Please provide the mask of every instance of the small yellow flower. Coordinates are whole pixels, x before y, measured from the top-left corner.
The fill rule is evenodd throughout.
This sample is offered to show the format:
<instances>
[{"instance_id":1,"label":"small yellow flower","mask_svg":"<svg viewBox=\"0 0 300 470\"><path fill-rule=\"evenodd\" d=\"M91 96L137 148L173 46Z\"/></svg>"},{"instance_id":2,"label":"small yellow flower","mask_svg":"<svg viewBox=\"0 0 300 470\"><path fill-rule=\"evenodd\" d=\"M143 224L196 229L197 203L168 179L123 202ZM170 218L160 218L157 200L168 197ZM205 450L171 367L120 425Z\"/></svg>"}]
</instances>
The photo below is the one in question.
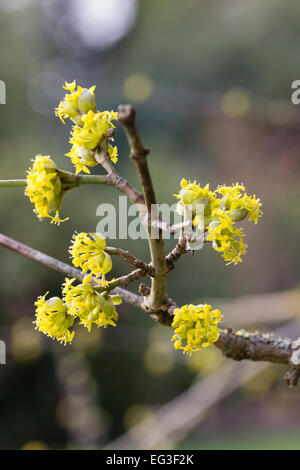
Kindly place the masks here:
<instances>
[{"instance_id":1,"label":"small yellow flower","mask_svg":"<svg viewBox=\"0 0 300 470\"><path fill-rule=\"evenodd\" d=\"M61 220L59 217L59 210L61 206L63 197L65 192L62 188L61 180L57 172L57 168L50 156L45 156L37 155L33 160L33 166L27 172L27 185L25 190L25 194L35 206L34 212L36 213L39 218L51 218L53 223L59 224L69 219L68 218ZM54 213L56 215L50 215Z\"/></svg>"},{"instance_id":2,"label":"small yellow flower","mask_svg":"<svg viewBox=\"0 0 300 470\"><path fill-rule=\"evenodd\" d=\"M220 209L216 209L213 213L214 220L209 224L207 240L212 241L212 245L215 250L222 253L222 255L227 264L237 264L242 261L242 255L246 253L247 245L244 244L242 230L238 228L234 225L234 222L228 213Z\"/></svg>"},{"instance_id":3,"label":"small yellow flower","mask_svg":"<svg viewBox=\"0 0 300 470\"><path fill-rule=\"evenodd\" d=\"M54 297L46 300L47 292L44 296L40 296L35 303L36 307L36 318L35 322L36 328L49 337L64 343L72 342L75 333L68 330L74 324L74 317L73 317L67 313L67 308L63 301L59 297Z\"/></svg>"},{"instance_id":4,"label":"small yellow flower","mask_svg":"<svg viewBox=\"0 0 300 470\"><path fill-rule=\"evenodd\" d=\"M215 197L215 193L211 191L208 184L203 188L195 182L189 182L185 179L182 179L181 184L181 189L179 193L174 195L179 201L177 205L177 211L180 215L185 217L187 216L192 218L191 221L194 227L198 225L202 227L207 227L207 226L211 220L211 214L214 209L220 206L220 200Z\"/></svg>"},{"instance_id":5,"label":"small yellow flower","mask_svg":"<svg viewBox=\"0 0 300 470\"><path fill-rule=\"evenodd\" d=\"M83 232L78 234L73 235L72 243L69 250L72 258L72 261L75 267L80 267L84 273L90 271L90 273L97 277L104 277L112 268L112 263L111 258L105 251L106 245L105 238L99 233L92 233L88 234Z\"/></svg>"},{"instance_id":6,"label":"small yellow flower","mask_svg":"<svg viewBox=\"0 0 300 470\"><path fill-rule=\"evenodd\" d=\"M106 147L108 138L105 136L108 130L115 127L112 121L117 120L118 116L118 112L108 111L94 113L91 109L86 115L82 116L83 125L82 127L78 125L73 127L72 135L70 141L71 144L76 144L80 147L83 147L89 150L95 150L98 145L102 145ZM113 147L108 149L109 154L112 155L112 159L116 161L117 153L117 149Z\"/></svg>"},{"instance_id":7,"label":"small yellow flower","mask_svg":"<svg viewBox=\"0 0 300 470\"><path fill-rule=\"evenodd\" d=\"M256 225L258 221L258 218L262 215L260 199L257 199L255 195L249 196L245 193L245 189L244 185L237 183L235 185L229 186L219 186L215 192L223 196L221 203L221 207L228 211L228 213L234 221L240 221L249 215L249 221L253 220Z\"/></svg>"},{"instance_id":8,"label":"small yellow flower","mask_svg":"<svg viewBox=\"0 0 300 470\"><path fill-rule=\"evenodd\" d=\"M69 118L76 124L72 130L70 142L72 145L70 152L66 154L72 161L76 168L76 175L81 171L90 173L89 167L95 167L98 163L95 157L95 152L98 146L107 151L109 157L114 164L118 161L118 154L117 147L112 145L113 137L113 132L106 132L116 127L113 123L118 117L118 113L111 111L95 112L95 98L94 91L96 87L94 86L88 89L77 86L75 80L71 83L65 83L64 89L68 91L56 110L56 114L64 123L64 118Z\"/></svg>"},{"instance_id":9,"label":"small yellow flower","mask_svg":"<svg viewBox=\"0 0 300 470\"><path fill-rule=\"evenodd\" d=\"M74 143L72 147L70 152L65 155L69 157L76 168L76 174L80 173L80 171L90 174L90 171L88 167L93 167L97 165L99 163L95 160L94 153L94 152L83 147L80 147L78 144Z\"/></svg>"},{"instance_id":10,"label":"small yellow flower","mask_svg":"<svg viewBox=\"0 0 300 470\"><path fill-rule=\"evenodd\" d=\"M83 88L78 86L76 90L76 82L75 80L71 83L66 82L63 88L71 93L66 94L63 100L59 104L58 108L56 108L56 115L60 118L63 123L65 123L64 118L69 118L77 124L82 124L82 115L86 114L90 110L94 110L95 106L95 98L94 91L96 87L94 86L88 89Z\"/></svg>"},{"instance_id":11,"label":"small yellow flower","mask_svg":"<svg viewBox=\"0 0 300 470\"><path fill-rule=\"evenodd\" d=\"M211 241L214 249L221 253L227 264L236 264L242 261L242 255L246 253L247 246L244 243L243 239L244 235L242 229L235 226L235 222L239 222L247 217L256 224L259 218L262 214L260 200L253 196L248 196L245 192L245 187L238 183L231 186L219 186L215 192L209 191L209 184L203 188L195 182L191 183L184 179L181 182L181 189L178 195L173 195L179 199L177 207L177 213L184 215L186 205L192 208L191 212L193 225L203 227L205 232L207 232L206 240ZM195 212L198 204L204 204L204 211L200 215Z\"/></svg>"},{"instance_id":12,"label":"small yellow flower","mask_svg":"<svg viewBox=\"0 0 300 470\"><path fill-rule=\"evenodd\" d=\"M118 160L118 153L117 146L112 146L109 142L108 146L107 151L108 149L108 154L111 160L114 164L116 164ZM113 140L112 138L111 140Z\"/></svg>"},{"instance_id":13,"label":"small yellow flower","mask_svg":"<svg viewBox=\"0 0 300 470\"><path fill-rule=\"evenodd\" d=\"M197 204L203 204L207 206L209 202L214 202L215 198L214 199L214 194L209 188L209 183L203 188L194 181L193 183L189 182L183 178L181 181L181 189L179 194L173 194L179 201L177 207L177 211L180 215L184 215L184 205L191 205L194 213Z\"/></svg>"},{"instance_id":14,"label":"small yellow flower","mask_svg":"<svg viewBox=\"0 0 300 470\"><path fill-rule=\"evenodd\" d=\"M183 306L174 311L174 318L172 326L175 329L173 339L175 349L181 349L189 354L211 345L219 339L219 329L218 324L221 320L221 314L219 310L210 310L213 308L209 305L193 305L192 304Z\"/></svg>"},{"instance_id":15,"label":"small yellow flower","mask_svg":"<svg viewBox=\"0 0 300 470\"><path fill-rule=\"evenodd\" d=\"M67 306L69 314L79 318L81 324L85 326L90 332L92 324L94 324L98 327L116 326L116 322L118 319L118 315L115 309L115 305L119 304L121 301L120 297L116 296L109 296L107 292L99 293L96 291L90 283L90 275L84 279L83 283L76 286L72 286L75 279L70 279L66 278L63 287L63 299Z\"/></svg>"}]
</instances>

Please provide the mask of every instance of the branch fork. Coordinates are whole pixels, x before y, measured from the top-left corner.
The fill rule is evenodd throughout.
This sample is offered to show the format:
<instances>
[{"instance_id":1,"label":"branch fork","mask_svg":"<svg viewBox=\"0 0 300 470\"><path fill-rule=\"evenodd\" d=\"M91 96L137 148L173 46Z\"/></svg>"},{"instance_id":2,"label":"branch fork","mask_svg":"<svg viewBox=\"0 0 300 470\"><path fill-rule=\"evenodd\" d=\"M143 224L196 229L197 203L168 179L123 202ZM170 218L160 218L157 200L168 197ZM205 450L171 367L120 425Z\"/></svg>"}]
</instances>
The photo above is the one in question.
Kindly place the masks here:
<instances>
[{"instance_id":1,"label":"branch fork","mask_svg":"<svg viewBox=\"0 0 300 470\"><path fill-rule=\"evenodd\" d=\"M167 226L157 218L153 223L151 219L151 208L156 205L156 198L147 160L149 150L143 146L137 127L135 119L135 109L130 105L120 105L118 109L118 119L124 128L130 149L130 156L136 167L142 188L142 193L133 187L125 178L121 177L112 165L109 157L105 149L98 149L95 153L95 159L106 169L107 175L76 175L64 171L58 170L63 183L71 188L83 184L104 184L114 187L127 196L131 203L138 206L141 220L146 222L151 260L148 264L132 255L127 251L113 247L106 247L108 254L120 256L137 269L112 281L109 290L121 296L124 301L140 308L149 314L155 320L163 324L170 326L173 320L176 303L166 294L166 282L168 273L174 268L174 264L183 255L190 252L189 247L189 241L182 231L176 246L169 254L165 254L164 240L162 236L162 229L168 229L172 234L176 230L171 226ZM236 333L229 329L221 331L215 346L221 350L224 356L236 360L266 361L272 363L289 365L289 369L285 376L285 380L290 387L296 385L300 376L300 339L293 341L287 338L278 338L271 334L251 334L242 330ZM0 245L10 249L51 269L82 281L85 276L83 272L63 262L31 248L0 233ZM151 280L151 288L141 283L139 289L139 295L125 289L130 283L148 276ZM0 187L26 187L26 179L0 181ZM158 228L158 238L153 238L151 230L154 225Z\"/></svg>"}]
</instances>

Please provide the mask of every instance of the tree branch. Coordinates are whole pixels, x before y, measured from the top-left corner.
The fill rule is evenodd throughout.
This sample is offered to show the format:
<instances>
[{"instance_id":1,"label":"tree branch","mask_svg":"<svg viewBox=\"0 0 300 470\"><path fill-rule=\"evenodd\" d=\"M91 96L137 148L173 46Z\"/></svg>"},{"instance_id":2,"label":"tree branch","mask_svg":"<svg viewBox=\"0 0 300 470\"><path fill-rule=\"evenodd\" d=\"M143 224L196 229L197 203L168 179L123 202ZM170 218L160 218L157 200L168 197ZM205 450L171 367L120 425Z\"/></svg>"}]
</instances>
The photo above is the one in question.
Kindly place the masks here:
<instances>
[{"instance_id":1,"label":"tree branch","mask_svg":"<svg viewBox=\"0 0 300 470\"><path fill-rule=\"evenodd\" d=\"M27 181L26 183L26 179L11 179L9 180L0 180L0 187L26 187Z\"/></svg>"},{"instance_id":2,"label":"tree branch","mask_svg":"<svg viewBox=\"0 0 300 470\"><path fill-rule=\"evenodd\" d=\"M130 149L130 157L134 160L141 183L145 200L147 211L147 227L148 239L151 256L151 263L155 271L155 277L152 279L151 292L147 300L149 310L159 315L159 311L165 300L166 286L166 278L168 270L165 255L164 242L161 229L158 229L158 237L153 237L152 232L152 211L156 205L156 199L151 177L146 157L149 152L143 145L136 126L135 117L135 109L130 105L119 105L118 110L119 122L123 125Z\"/></svg>"},{"instance_id":3,"label":"tree branch","mask_svg":"<svg viewBox=\"0 0 300 470\"><path fill-rule=\"evenodd\" d=\"M132 204L137 206L140 213L141 220L143 220L145 216L146 212L146 208L144 196L129 183L128 180L120 176L113 166L112 167L111 161L106 151L103 149L100 151L95 152L95 157L99 164L100 163L107 172L106 179L108 185L113 186L121 192L126 195Z\"/></svg>"},{"instance_id":4,"label":"tree branch","mask_svg":"<svg viewBox=\"0 0 300 470\"><path fill-rule=\"evenodd\" d=\"M155 272L155 271L152 266L137 258L131 254L129 252L119 248L113 247L106 247L105 250L108 254L113 255L119 256L123 257L126 261L135 267L141 269L150 276L154 276Z\"/></svg>"},{"instance_id":5,"label":"tree branch","mask_svg":"<svg viewBox=\"0 0 300 470\"><path fill-rule=\"evenodd\" d=\"M262 361L271 363L289 365L290 369L285 376L288 385L292 386L296 385L300 375L300 339L293 340L288 338L281 338L269 333L263 334L256 333L252 334L242 330L234 332L230 329L226 330L222 330L215 346L222 351L225 356L236 361L246 360L257 361ZM79 270L69 265L32 248L0 233L0 245L10 249L51 269L82 281L86 275ZM144 298L120 287L115 287L113 291L119 295L125 301L140 308L145 309ZM171 326L173 315L176 305L166 303L166 296L164 300L165 303L159 311L158 318L161 323ZM133 281L145 275L145 273L141 268L126 276L116 279L114 282L124 286Z\"/></svg>"},{"instance_id":6,"label":"tree branch","mask_svg":"<svg viewBox=\"0 0 300 470\"><path fill-rule=\"evenodd\" d=\"M139 159L147 156L150 151L143 146L136 124L135 119L136 114L134 108L130 105L119 105L118 110L118 119L120 123L124 126L125 133L129 144L131 155L130 153L130 157Z\"/></svg>"},{"instance_id":7,"label":"tree branch","mask_svg":"<svg viewBox=\"0 0 300 470\"><path fill-rule=\"evenodd\" d=\"M0 233L0 245L1 245L24 256L66 276L82 281L86 276L86 274L70 265L45 254ZM143 301L142 297L120 287L116 286L113 291L119 295L125 301L133 305L141 307ZM117 283L123 286L127 285L134 280L140 278L146 274L141 270L137 270L130 274L117 279Z\"/></svg>"},{"instance_id":8,"label":"tree branch","mask_svg":"<svg viewBox=\"0 0 300 470\"><path fill-rule=\"evenodd\" d=\"M107 179L107 175L76 175L72 173L61 170L58 170L58 175L61 177L62 185L73 186L71 185L77 186L85 184L108 184ZM27 179L13 179L9 180L0 180L0 187L26 187L27 183Z\"/></svg>"},{"instance_id":9,"label":"tree branch","mask_svg":"<svg viewBox=\"0 0 300 470\"><path fill-rule=\"evenodd\" d=\"M82 185L85 184L108 184L108 180L107 175L85 175L73 174L73 173L61 170L58 170L58 174L60 177L63 185L66 184Z\"/></svg>"},{"instance_id":10,"label":"tree branch","mask_svg":"<svg viewBox=\"0 0 300 470\"><path fill-rule=\"evenodd\" d=\"M259 335L258 333L250 334L243 330L235 333L230 330L221 331L220 337L214 345L222 351L224 356L238 361L245 360L270 362L270 363L290 365L291 369L285 374L285 382L291 387L295 386L298 382L300 375L300 343L299 339L294 341L288 338L281 338L269 333Z\"/></svg>"},{"instance_id":11,"label":"tree branch","mask_svg":"<svg viewBox=\"0 0 300 470\"><path fill-rule=\"evenodd\" d=\"M177 261L183 254L187 253L186 246L186 239L184 235L181 235L176 246L175 247L166 257L166 261L168 266L170 270L174 267L173 263Z\"/></svg>"},{"instance_id":12,"label":"tree branch","mask_svg":"<svg viewBox=\"0 0 300 470\"><path fill-rule=\"evenodd\" d=\"M268 333L260 335L259 333L250 334L244 330L234 332L229 329L221 331L220 336L215 345L217 347L222 351L224 356L239 361L243 360L264 361L281 364L291 364L292 366L291 357L293 352L292 348L293 340L286 338L280 338Z\"/></svg>"},{"instance_id":13,"label":"tree branch","mask_svg":"<svg viewBox=\"0 0 300 470\"><path fill-rule=\"evenodd\" d=\"M270 367L269 363L243 363L237 364L231 363L221 364L219 368L206 377L197 377L194 383L188 389L157 409L151 415L135 425L128 431L114 440L104 447L105 450L114 449L154 449L161 448L162 444L171 441L174 447L178 447L178 443L183 441L184 436L191 432L207 416L207 412L243 385ZM290 334L291 331L299 330L296 320L287 323L283 328L276 330L276 334ZM152 431L155 425L155 433Z\"/></svg>"},{"instance_id":14,"label":"tree branch","mask_svg":"<svg viewBox=\"0 0 300 470\"><path fill-rule=\"evenodd\" d=\"M138 280L146 275L145 271L142 269L137 269L126 275L120 277L116 279L116 281L118 280L120 285L123 287L125 287L130 283L136 280Z\"/></svg>"}]
</instances>

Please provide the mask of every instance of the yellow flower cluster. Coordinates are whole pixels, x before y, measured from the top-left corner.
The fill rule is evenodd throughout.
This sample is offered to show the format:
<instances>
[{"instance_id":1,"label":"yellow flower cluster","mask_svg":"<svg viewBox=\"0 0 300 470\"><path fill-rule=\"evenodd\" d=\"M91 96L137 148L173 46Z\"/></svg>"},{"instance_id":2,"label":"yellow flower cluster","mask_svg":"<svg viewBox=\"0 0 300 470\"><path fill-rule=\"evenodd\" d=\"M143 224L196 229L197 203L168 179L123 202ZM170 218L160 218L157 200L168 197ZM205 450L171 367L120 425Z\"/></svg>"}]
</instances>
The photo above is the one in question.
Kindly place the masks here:
<instances>
[{"instance_id":1,"label":"yellow flower cluster","mask_svg":"<svg viewBox=\"0 0 300 470\"><path fill-rule=\"evenodd\" d=\"M118 112L108 111L99 112L95 111L95 98L94 91L96 87L94 86L88 89L83 88L79 86L76 89L76 80L71 83L67 83L62 87L68 91L56 110L56 114L64 123L64 118L69 118L77 125L73 126L70 142L72 146L71 150L66 155L70 158L76 169L76 174L82 171L86 173L90 173L89 167L95 167L98 163L95 157L95 153L98 147L106 151L113 164L118 161L118 154L117 147L112 145L114 124L113 123L118 117Z\"/></svg>"},{"instance_id":2,"label":"yellow flower cluster","mask_svg":"<svg viewBox=\"0 0 300 470\"><path fill-rule=\"evenodd\" d=\"M82 124L81 117L89 111L95 109L95 98L94 91L96 87L94 86L88 89L78 86L76 90L76 82L75 80L71 83L66 83L62 88L70 92L65 95L63 100L59 104L55 111L57 116L60 118L63 123L65 123L64 119L69 118L77 124Z\"/></svg>"},{"instance_id":3,"label":"yellow flower cluster","mask_svg":"<svg viewBox=\"0 0 300 470\"><path fill-rule=\"evenodd\" d=\"M75 333L68 330L73 324L75 318L79 319L79 322L90 330L93 323L98 327L105 327L109 325L116 326L118 315L114 306L121 303L121 298L116 295L110 295L109 290L110 282L105 281L104 275L111 270L112 266L111 258L105 251L106 246L105 239L100 233L80 233L74 234L70 250L74 265L81 268L84 273L89 271L89 275L85 277L81 284L73 285L75 280L66 278L62 288L63 299L56 297L46 300L47 293L44 297L39 297L36 303L36 327L43 333L64 343L71 342ZM101 280L96 280L99 285L95 289L91 283L92 275L98 277L102 276Z\"/></svg>"},{"instance_id":4,"label":"yellow flower cluster","mask_svg":"<svg viewBox=\"0 0 300 470\"><path fill-rule=\"evenodd\" d=\"M240 221L249 215L249 221L253 220L256 225L258 221L258 218L262 215L260 199L259 201L254 194L252 197L246 194L244 185L240 185L238 182L234 185L230 186L219 186L215 192L223 196L221 203L222 208L228 211L229 216L235 221Z\"/></svg>"},{"instance_id":5,"label":"yellow flower cluster","mask_svg":"<svg viewBox=\"0 0 300 470\"><path fill-rule=\"evenodd\" d=\"M68 218L61 220L59 217L59 209L61 205L64 193L60 178L57 172L57 168L50 156L37 155L33 160L33 166L27 172L27 183L25 193L29 198L31 202L35 205L34 211L39 218L43 218L48 217L52 219L52 223L61 224L59 223L69 219ZM56 215L51 215L53 213Z\"/></svg>"},{"instance_id":6,"label":"yellow flower cluster","mask_svg":"<svg viewBox=\"0 0 300 470\"><path fill-rule=\"evenodd\" d=\"M248 216L250 221L257 223L258 219L262 214L260 200L253 196L248 196L245 192L245 187L237 183L231 186L219 186L216 190L211 192L208 184L203 188L195 182L191 183L184 179L181 182L181 189L179 193L174 195L179 199L177 207L177 212L183 216L185 207L190 207L194 226L201 223L207 233L206 241L211 241L214 249L221 253L227 264L231 263L236 264L242 261L242 255L246 253L246 246L243 240L243 231L234 224L240 222ZM197 206L204 205L204 221L202 216L197 214Z\"/></svg>"},{"instance_id":7,"label":"yellow flower cluster","mask_svg":"<svg viewBox=\"0 0 300 470\"><path fill-rule=\"evenodd\" d=\"M180 349L189 354L199 350L203 347L211 346L219 337L219 329L218 324L221 320L221 314L219 310L212 310L211 306L207 304L203 305L193 305L192 304L182 306L181 308L174 311L174 318L172 326L175 329L173 339L175 349Z\"/></svg>"},{"instance_id":8,"label":"yellow flower cluster","mask_svg":"<svg viewBox=\"0 0 300 470\"><path fill-rule=\"evenodd\" d=\"M90 330L93 323L98 327L106 327L109 325L116 326L116 322L118 319L118 315L114 307L122 302L120 296L111 296L106 292L98 293L89 282L91 277L89 275L83 282L83 283L76 286L72 286L75 279L70 279L66 278L62 292L63 292L63 299L67 306L69 314L80 319L80 324L82 324Z\"/></svg>"},{"instance_id":9,"label":"yellow flower cluster","mask_svg":"<svg viewBox=\"0 0 300 470\"><path fill-rule=\"evenodd\" d=\"M214 220L208 225L208 233L207 240L212 242L212 245L215 250L221 253L227 264L236 264L242 261L242 255L246 254L247 246L243 240L243 232L240 228L236 227L230 215L221 209L216 209L213 213Z\"/></svg>"},{"instance_id":10,"label":"yellow flower cluster","mask_svg":"<svg viewBox=\"0 0 300 470\"><path fill-rule=\"evenodd\" d=\"M66 344L72 342L75 332L70 330L76 320L90 331L93 325L99 327L116 326L118 315L115 306L121 303L121 297L109 294L121 281L109 282L105 280L105 275L112 270L112 261L107 251L105 239L101 234L81 232L73 235L69 252L72 258L73 265L88 274L81 283L74 285L75 279L66 278L62 288L62 299L55 297L46 300L47 294L38 298L36 302L36 328L50 337ZM247 217L256 224L262 214L260 200L253 196L248 196L243 185L237 183L231 186L221 185L214 191L210 190L209 184L202 188L199 184L182 179L179 194L173 195L178 198L177 212L182 215L186 215L186 209L191 217L192 225L198 229L194 238L188 241L192 243L200 233L200 229L204 227L205 239L210 242L215 250L221 253L227 264L241 262L246 251L243 230L235 225ZM74 82L65 84L64 89L68 91L56 110L56 115L63 121L67 118L74 122L70 142L73 146L67 155L76 167L76 174L82 171L90 174L90 168L96 166L100 161L97 152L102 152L116 164L118 158L117 147L112 145L115 123L119 113L106 111L100 112L95 109L95 86L85 90ZM64 193L71 187L69 174L58 170L50 156L37 155L33 161L33 166L27 171L27 184L25 193L35 206L34 210L39 218L49 217L55 223L64 222L58 216ZM175 309L172 325L174 329L173 341L175 349L181 349L188 354L214 344L219 339L220 331L218 324L221 320L221 312L207 304L195 305L190 304ZM92 275L98 284L97 288L91 283Z\"/></svg>"},{"instance_id":11,"label":"yellow flower cluster","mask_svg":"<svg viewBox=\"0 0 300 470\"><path fill-rule=\"evenodd\" d=\"M44 296L40 296L36 302L36 318L35 322L36 328L46 335L61 342L65 343L71 342L74 336L74 332L70 333L69 328L74 324L74 317L73 317L67 313L67 308L64 302L59 297L54 297L46 300L47 292Z\"/></svg>"},{"instance_id":12,"label":"yellow flower cluster","mask_svg":"<svg viewBox=\"0 0 300 470\"><path fill-rule=\"evenodd\" d=\"M87 114L82 117L83 126L74 126L72 136L70 143L76 143L81 146L89 150L95 149L104 137L108 129L115 127L112 121L117 119L119 113L106 111L94 113L91 109Z\"/></svg>"},{"instance_id":13,"label":"yellow flower cluster","mask_svg":"<svg viewBox=\"0 0 300 470\"><path fill-rule=\"evenodd\" d=\"M106 273L108 273L112 268L112 264L111 257L105 251L106 245L105 238L99 233L92 233L88 234L83 232L82 233L74 234L69 251L71 255L74 266L81 268L83 272L88 272L88 271L96 277L100 277L104 278Z\"/></svg>"},{"instance_id":14,"label":"yellow flower cluster","mask_svg":"<svg viewBox=\"0 0 300 470\"><path fill-rule=\"evenodd\" d=\"M111 160L115 163L118 161L117 146L112 146L109 140L113 141L113 137L107 137L106 133L109 129L113 129L115 126L112 122L118 118L118 113L111 111L95 112L91 110L88 113L82 116L83 126L77 125L73 127L72 135L70 141L73 145L71 151L67 154L71 159L76 168L77 173L82 170L88 173L90 172L87 166L95 166L97 163L94 156L94 152L99 145L106 150Z\"/></svg>"},{"instance_id":15,"label":"yellow flower cluster","mask_svg":"<svg viewBox=\"0 0 300 470\"><path fill-rule=\"evenodd\" d=\"M183 214L185 204L186 205L191 205L195 207L197 203L206 202L211 198L213 198L214 194L209 188L209 183L203 188L194 181L193 183L189 182L184 178L183 178L180 185L181 187L179 194L173 194L179 201L177 208L179 213Z\"/></svg>"},{"instance_id":16,"label":"yellow flower cluster","mask_svg":"<svg viewBox=\"0 0 300 470\"><path fill-rule=\"evenodd\" d=\"M81 171L90 174L90 171L88 167L94 167L99 163L95 159L94 152L78 145L78 144L74 143L70 151L66 154L71 160L76 169L75 173L77 174Z\"/></svg>"}]
</instances>

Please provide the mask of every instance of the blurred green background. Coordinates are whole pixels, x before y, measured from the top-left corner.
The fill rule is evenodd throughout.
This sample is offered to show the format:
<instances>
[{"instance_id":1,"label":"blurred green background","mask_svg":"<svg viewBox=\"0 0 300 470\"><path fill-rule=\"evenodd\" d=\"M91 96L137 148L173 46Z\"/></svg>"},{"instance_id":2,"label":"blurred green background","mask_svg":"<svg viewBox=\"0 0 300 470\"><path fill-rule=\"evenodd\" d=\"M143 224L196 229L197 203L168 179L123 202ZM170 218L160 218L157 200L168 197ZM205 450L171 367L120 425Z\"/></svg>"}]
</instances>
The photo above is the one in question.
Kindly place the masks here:
<instances>
[{"instance_id":1,"label":"blurred green background","mask_svg":"<svg viewBox=\"0 0 300 470\"><path fill-rule=\"evenodd\" d=\"M180 305L213 299L217 307L241 297L231 325L273 330L300 312L296 301L299 273L299 174L300 115L297 106L291 104L291 83L299 78L300 6L298 1L268 0L184 0L87 0L0 0L0 79L6 82L7 105L0 105L0 179L23 178L35 154L51 155L60 168L72 171L72 163L64 155L69 149L69 124L63 126L53 112L63 94L62 83L76 79L81 86L95 85L98 109L115 109L119 103L130 102L137 108L137 119L144 144L151 149L149 160L158 200L172 205L182 177L217 186L224 183L244 182L248 192L262 198L264 215L257 226L246 225L248 253L241 265L227 267L217 253L207 246L193 257L183 256L168 279L168 293ZM7 364L0 367L0 448L104 448L121 436L138 440L134 425L147 417L153 432L159 429L160 421L155 415L160 408L185 392L197 380L216 379L224 366L220 353L212 349L189 359L172 350L171 330L153 324L152 320L129 305L122 304L117 328L80 333L71 348L56 344L33 329L35 298L47 291L58 296L63 276L1 248L0 337L7 343ZM300 406L299 389L290 390L283 384L283 367L268 367L216 402L187 429L181 429L179 412L176 433L166 434L157 448L300 448ZM0 189L1 232L61 260L68 261L68 246L74 231L95 231L97 223L96 208L103 202L118 202L118 195L110 188L85 186L65 196L61 213L71 219L59 227L36 218L22 188ZM117 170L139 186L122 130L117 128L116 139L120 155ZM149 260L146 241L115 240L110 243L128 249L139 257ZM113 277L128 273L128 266L115 258ZM253 321L248 307L249 295L258 300ZM273 315L279 303L281 317L274 319ZM232 364L232 373L235 378L238 365ZM170 250L175 242L167 241Z\"/></svg>"}]
</instances>

